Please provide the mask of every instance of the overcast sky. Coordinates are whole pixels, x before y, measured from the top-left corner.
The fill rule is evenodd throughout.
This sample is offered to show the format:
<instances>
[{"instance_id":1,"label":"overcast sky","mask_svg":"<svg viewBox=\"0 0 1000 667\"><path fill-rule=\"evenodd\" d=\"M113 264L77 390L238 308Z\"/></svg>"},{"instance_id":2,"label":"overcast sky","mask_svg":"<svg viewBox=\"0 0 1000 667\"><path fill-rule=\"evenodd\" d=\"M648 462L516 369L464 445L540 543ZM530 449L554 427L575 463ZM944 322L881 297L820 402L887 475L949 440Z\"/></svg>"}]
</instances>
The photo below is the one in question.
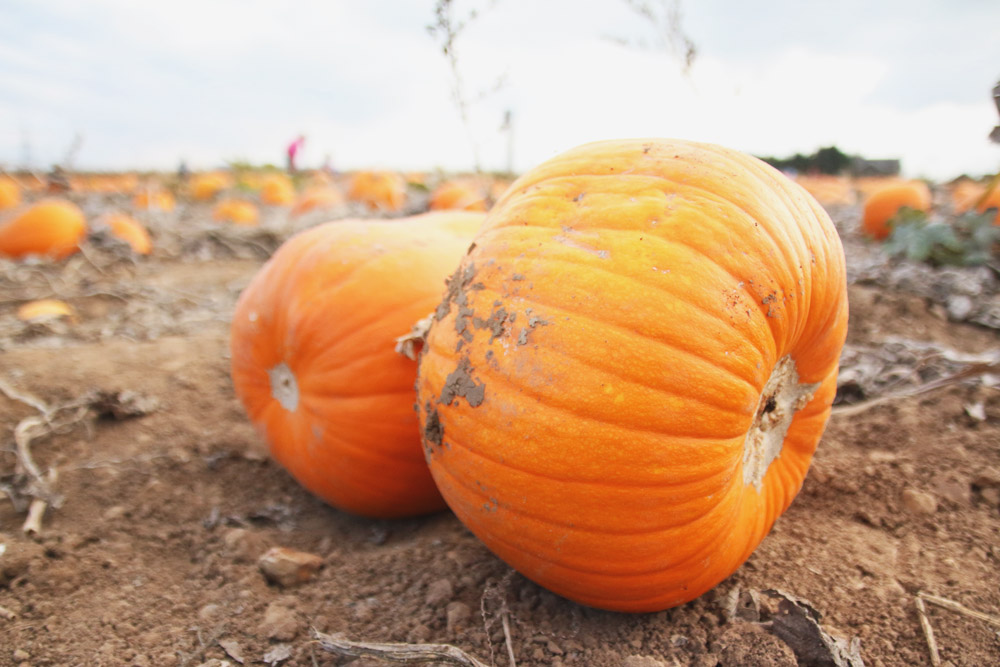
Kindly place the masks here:
<instances>
[{"instance_id":1,"label":"overcast sky","mask_svg":"<svg viewBox=\"0 0 1000 667\"><path fill-rule=\"evenodd\" d=\"M831 145L872 158L902 158L905 174L943 180L962 174L995 173L1000 167L1000 148L986 139L998 119L990 90L1000 78L1000 3L996 0L681 0L683 29L698 49L688 73L653 25L620 0L454 0L458 16L485 7L455 43L466 94L479 99L469 107L471 133L464 128L450 94L451 74L439 40L426 29L434 20L434 0L310 0L282 3L266 0L4 0L0 6L0 166L46 168L64 158L77 135L83 139L74 166L93 169L176 168L181 159L197 170L236 160L283 163L285 147L299 132L307 136L303 162L318 167L328 154L335 168L470 169L476 144L484 169L504 169L510 155L518 172L584 141L639 136L679 137L718 143L759 155L783 156ZM505 110L513 112L512 137L500 131Z\"/></svg>"}]
</instances>

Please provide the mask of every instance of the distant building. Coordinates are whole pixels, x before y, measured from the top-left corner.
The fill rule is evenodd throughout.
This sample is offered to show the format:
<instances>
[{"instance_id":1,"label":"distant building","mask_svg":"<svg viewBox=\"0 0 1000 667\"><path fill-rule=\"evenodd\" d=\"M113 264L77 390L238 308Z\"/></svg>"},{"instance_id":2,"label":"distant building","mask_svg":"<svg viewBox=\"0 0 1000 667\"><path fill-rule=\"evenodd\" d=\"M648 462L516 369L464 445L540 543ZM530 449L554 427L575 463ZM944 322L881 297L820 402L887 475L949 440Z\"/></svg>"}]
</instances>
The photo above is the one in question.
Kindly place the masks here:
<instances>
[{"instance_id":1,"label":"distant building","mask_svg":"<svg viewBox=\"0 0 1000 667\"><path fill-rule=\"evenodd\" d=\"M859 156L852 157L849 169L852 176L899 176L901 169L901 163L899 159L881 159L875 160L863 158Z\"/></svg>"}]
</instances>

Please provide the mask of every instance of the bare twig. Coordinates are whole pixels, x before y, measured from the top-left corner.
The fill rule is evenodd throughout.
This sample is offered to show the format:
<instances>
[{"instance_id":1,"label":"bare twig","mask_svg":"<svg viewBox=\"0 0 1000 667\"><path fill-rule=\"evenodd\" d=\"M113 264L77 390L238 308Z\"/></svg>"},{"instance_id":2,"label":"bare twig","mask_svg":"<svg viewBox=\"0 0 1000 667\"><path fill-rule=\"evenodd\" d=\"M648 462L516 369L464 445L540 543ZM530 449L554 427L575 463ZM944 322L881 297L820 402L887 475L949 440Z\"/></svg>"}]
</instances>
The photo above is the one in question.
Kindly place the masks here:
<instances>
[{"instance_id":1,"label":"bare twig","mask_svg":"<svg viewBox=\"0 0 1000 667\"><path fill-rule=\"evenodd\" d=\"M51 410L48 405L36 397L28 393L19 390L13 387L2 378L0 378L0 391L10 399L18 401L36 409L44 415L49 413Z\"/></svg>"},{"instance_id":2,"label":"bare twig","mask_svg":"<svg viewBox=\"0 0 1000 667\"><path fill-rule=\"evenodd\" d=\"M925 605L922 598L919 595L915 597L915 604L917 609L920 624L925 636L930 656L930 660L933 667L940 667L941 660L933 630L928 619Z\"/></svg>"},{"instance_id":3,"label":"bare twig","mask_svg":"<svg viewBox=\"0 0 1000 667\"><path fill-rule=\"evenodd\" d=\"M917 595L918 599L925 600L939 606L950 610L985 622L992 625L1000 627L1000 618L986 613L970 609L962 604L952 600L921 591Z\"/></svg>"},{"instance_id":4,"label":"bare twig","mask_svg":"<svg viewBox=\"0 0 1000 667\"><path fill-rule=\"evenodd\" d=\"M509 624L509 614L508 609L504 608L501 615L503 631L504 632L505 642L508 653L510 667L516 667L516 661L513 648Z\"/></svg>"},{"instance_id":5,"label":"bare twig","mask_svg":"<svg viewBox=\"0 0 1000 667\"><path fill-rule=\"evenodd\" d=\"M42 527L42 518L48 506L48 502L40 498L36 498L31 501L25 522L22 527L22 531L26 534L31 535L37 535L41 533Z\"/></svg>"},{"instance_id":6,"label":"bare twig","mask_svg":"<svg viewBox=\"0 0 1000 667\"><path fill-rule=\"evenodd\" d=\"M840 416L851 416L864 412L873 407L896 400L918 395L974 377L991 374L1000 373L1000 363L976 363L956 373L913 387L908 388L849 406L836 406L831 410L831 415Z\"/></svg>"},{"instance_id":7,"label":"bare twig","mask_svg":"<svg viewBox=\"0 0 1000 667\"><path fill-rule=\"evenodd\" d=\"M339 656L355 658L369 657L391 662L407 664L442 663L471 667L490 667L485 663L480 661L454 646L442 644L371 643L351 641L318 632L314 633L322 649Z\"/></svg>"}]
</instances>

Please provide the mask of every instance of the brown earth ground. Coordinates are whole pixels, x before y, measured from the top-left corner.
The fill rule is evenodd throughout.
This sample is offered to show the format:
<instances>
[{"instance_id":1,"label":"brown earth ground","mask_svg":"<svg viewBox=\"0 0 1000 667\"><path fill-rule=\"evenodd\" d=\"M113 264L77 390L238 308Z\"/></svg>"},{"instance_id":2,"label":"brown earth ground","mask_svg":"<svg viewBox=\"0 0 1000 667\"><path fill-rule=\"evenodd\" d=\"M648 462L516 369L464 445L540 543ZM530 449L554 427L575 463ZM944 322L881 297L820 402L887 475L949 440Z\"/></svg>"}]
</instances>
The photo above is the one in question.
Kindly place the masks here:
<instances>
[{"instance_id":1,"label":"brown earth ground","mask_svg":"<svg viewBox=\"0 0 1000 667\"><path fill-rule=\"evenodd\" d=\"M768 628L766 608L753 607L760 591L778 589L810 603L829 635L857 643L865 665L930 665L930 654L915 602L922 590L996 617L1000 612L1000 399L996 378L983 376L860 408L837 406L800 495L746 564L713 591L680 608L639 616L598 611L563 600L521 577L489 553L450 513L397 521L373 521L346 515L313 498L271 460L235 397L228 372L228 320L238 293L290 229L281 211L272 211L261 229L243 231L211 226L205 210L183 207L178 213L145 218L157 238L158 252L134 261L113 246L92 244L86 253L55 266L5 263L0 279L0 381L53 407L102 391L135 393L149 410L144 416L104 414L73 423L71 409L59 413L67 425L30 443L39 469L58 471L50 486L59 495L36 536L22 533L26 506L0 499L0 665L343 665L350 660L324 650L314 631L366 642L451 643L489 665L552 665L608 666L836 664L799 654ZM879 350L886 342L934 343L937 349L981 355L1000 346L995 328L950 321L941 305L924 296L868 281L851 285L850 347ZM1000 629L986 621L927 602L927 616L945 665L1000 664ZM324 564L312 580L287 589L264 579L257 558L274 545L318 555ZM15 483L14 427L39 409L0 393L0 481ZM62 296L78 311L79 321L26 326L13 316L20 302L39 296ZM849 257L873 252L855 237L855 209L840 215ZM90 213L110 204L89 201ZM384 664L362 657L355 666ZM914 366L915 383L927 375Z\"/></svg>"}]
</instances>

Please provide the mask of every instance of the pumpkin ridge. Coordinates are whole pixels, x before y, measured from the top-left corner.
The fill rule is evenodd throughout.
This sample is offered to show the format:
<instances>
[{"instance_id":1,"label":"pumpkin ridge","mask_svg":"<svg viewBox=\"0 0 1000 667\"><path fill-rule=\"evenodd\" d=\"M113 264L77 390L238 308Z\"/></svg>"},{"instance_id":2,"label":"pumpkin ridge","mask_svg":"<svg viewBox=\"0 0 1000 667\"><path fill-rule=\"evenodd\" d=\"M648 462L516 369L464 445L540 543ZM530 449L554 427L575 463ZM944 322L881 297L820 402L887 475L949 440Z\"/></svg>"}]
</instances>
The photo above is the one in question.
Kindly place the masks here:
<instances>
[{"instance_id":1,"label":"pumpkin ridge","mask_svg":"<svg viewBox=\"0 0 1000 667\"><path fill-rule=\"evenodd\" d=\"M742 214L749 223L748 227L758 226L766 233L773 247L780 251L786 267L796 266L798 262L792 262L787 250L795 248L797 256L806 248L798 247L793 236L784 234L780 237L775 235L775 230L767 215L755 215L738 201L691 181L690 176L698 176L699 169L678 168L679 175L688 177L683 183L683 188L702 194L704 200L713 203L726 203ZM769 201L781 201L786 212L791 215L795 212L788 204L800 198L805 189L800 192L788 189L786 184L774 178L770 167L759 165L751 160L734 160L732 156L720 151L712 151L718 159L727 163L733 172L744 172L753 166L754 176L760 185L767 185L771 195ZM544 177L531 182L530 186L537 187L544 183L554 183L561 179L570 180L581 178L609 178L620 181L633 177L639 177L674 187L658 188L664 195L678 194L677 189L678 182L660 173L633 170L628 172L608 173L604 174L575 172L571 178L563 175ZM810 218L814 216L816 211L809 209ZM798 234L799 240L804 242L805 238ZM748 194L751 188L747 187L743 191ZM586 229L601 229L594 227L585 227ZM552 195L539 195L547 198Z\"/></svg>"},{"instance_id":2,"label":"pumpkin ridge","mask_svg":"<svg viewBox=\"0 0 1000 667\"><path fill-rule=\"evenodd\" d=\"M725 262L725 257L710 253L684 240L660 235L659 230L643 232L644 236L669 244L686 248L696 254L709 260L724 273L731 277L760 313L768 319L771 336L777 342L775 335L776 318L768 314L771 309L770 305L771 301L765 302L751 288L753 281L738 277ZM554 232L554 227L527 223L519 223L493 228L495 230L509 229L516 230L529 228ZM580 229L606 234L627 233L635 233L634 230L627 230L603 227L588 226ZM589 262L578 265L594 271L603 271L619 277L628 278L632 277L601 267L598 263ZM760 254L761 263L766 264L771 272L768 277L781 284L783 276L774 275L777 264L773 262L767 263L765 254ZM814 278L802 265L803 261L796 264L802 269L800 278ZM801 314L797 317L787 319L802 322L809 320L806 314ZM710 311L692 302L682 301L713 315ZM560 259L546 258L540 261L550 262L569 261ZM807 291L801 298L809 300L810 295ZM786 331L786 338L791 338L794 333ZM796 274L794 270L788 269L789 275ZM785 260L785 268L793 265ZM673 291L669 293L681 300ZM800 310L806 311L808 304ZM651 283L641 283L647 286Z\"/></svg>"},{"instance_id":3,"label":"pumpkin ridge","mask_svg":"<svg viewBox=\"0 0 1000 667\"><path fill-rule=\"evenodd\" d=\"M677 441L684 441L722 443L738 440L742 442L747 430L742 429L732 435L720 436L715 435L711 436L688 433L682 435L667 433L653 428L631 425L623 421L611 421L575 410L567 405L551 402L546 408L569 415L576 421L587 421L622 430L631 433L644 433L659 436L667 436ZM551 396L524 386L517 395L525 396L535 399L551 399ZM486 378L493 373L487 373L480 370L480 378L489 387L489 382ZM746 422L749 427L751 417L748 413ZM625 419L628 415L620 415L620 419ZM471 410L468 414L475 414L475 410ZM497 399L493 395L492 400Z\"/></svg>"},{"instance_id":4,"label":"pumpkin ridge","mask_svg":"<svg viewBox=\"0 0 1000 667\"><path fill-rule=\"evenodd\" d=\"M694 351L686 349L668 341L635 330L624 324L598 320L584 313L567 310L535 298L518 295L517 300L521 303L527 304L531 307L536 306L547 311L552 311L557 318L567 316L591 323L609 327L632 335L641 337L645 341L659 345L673 352L697 359L708 367L725 371L727 375L745 385L754 393L758 394L762 389L753 382L730 369L716 365ZM769 355L761 354L762 364L767 362ZM647 385L636 383L640 385L655 389L660 388ZM729 324L725 324L726 328L731 328ZM442 345L441 350L448 349ZM614 374L609 369L608 374Z\"/></svg>"},{"instance_id":5,"label":"pumpkin ridge","mask_svg":"<svg viewBox=\"0 0 1000 667\"><path fill-rule=\"evenodd\" d=\"M607 528L594 528L571 522L544 518L540 516L505 505L501 507L505 513L515 514L548 527L560 528L583 535L603 536L636 537L666 533L687 529L693 524L704 519L717 509L719 505L711 505L683 520L664 526L659 526L638 530L627 530ZM500 506L497 498L468 486L449 473L449 477L458 482L458 486L484 499L485 504L495 508ZM663 571L662 566L652 569L643 571L635 570L621 574L626 577L635 574L646 574ZM605 571L574 568L576 572L594 574L605 574ZM674 563L688 562L689 555ZM699 554L693 553L690 558L695 558Z\"/></svg>"},{"instance_id":6,"label":"pumpkin ridge","mask_svg":"<svg viewBox=\"0 0 1000 667\"><path fill-rule=\"evenodd\" d=\"M740 409L732 403L724 404L710 400L708 396L694 397L690 395L690 389L680 388L675 389L668 386L651 384L622 374L621 369L610 366L600 366L584 352L577 351L573 348L560 348L550 347L546 353L574 361L585 367L617 378L627 384L684 399L731 414L749 417L748 413ZM721 368L703 357L693 353L689 353L693 356L697 357L714 368ZM752 383L744 379L740 378L752 387Z\"/></svg>"},{"instance_id":7,"label":"pumpkin ridge","mask_svg":"<svg viewBox=\"0 0 1000 667\"><path fill-rule=\"evenodd\" d=\"M509 461L495 458L482 451L470 448L444 437L447 446L460 448L465 452L496 465L505 467L531 477L568 484L626 489L652 488L656 489L677 488L704 483L716 476L727 475L729 479L737 474L738 456L734 456L734 464L714 469L710 472L688 477L680 481L658 481L646 479L628 483L595 478L589 479L573 479L524 468L513 464ZM742 440L742 436L729 439L733 442L733 448L737 449ZM647 531L638 531L632 532L622 531L614 534L641 534ZM553 522L553 525L570 526L575 524ZM465 488L478 493L473 487L461 485ZM486 499L491 497L487 494L479 494ZM537 516L539 521L546 521ZM445 447L444 443L439 447Z\"/></svg>"},{"instance_id":8,"label":"pumpkin ridge","mask_svg":"<svg viewBox=\"0 0 1000 667\"><path fill-rule=\"evenodd\" d=\"M661 284L645 280L637 276L613 271L594 264L578 264L569 260L547 257L536 262L540 265L551 264L565 264L572 267L583 267L595 272L608 274L617 279L633 281L645 288L652 288L677 301L696 310L719 323L726 329L739 331L727 319L708 307L683 297L684 291L680 290L675 291L667 288ZM725 273L735 281L734 289L741 289L758 309L762 317L767 315L756 295L752 294L746 286L746 280L739 280L730 272L726 269ZM577 312L558 308L541 302L526 295L518 294L517 298L545 308L552 308L562 310L566 313L593 320ZM767 359L767 353L752 342L752 347L757 351L761 359ZM701 256L710 257L680 241L675 244L691 249ZM719 265L724 271L726 267Z\"/></svg>"},{"instance_id":9,"label":"pumpkin ridge","mask_svg":"<svg viewBox=\"0 0 1000 667\"><path fill-rule=\"evenodd\" d=\"M589 529L580 525L549 520L505 507L505 512L511 512L543 525L569 529L569 531L590 535L626 537L635 537L686 529L692 524L705 518L718 509L720 505L713 505L689 520L677 523L669 527L638 531L600 530ZM568 565L564 562L557 564L547 560L550 564L578 573L621 578L647 576L651 574L663 573L669 567L659 566L654 568L623 571L589 569L581 567ZM718 548L709 539L681 559L671 562L670 568L701 558L705 552ZM523 552L524 549L493 531L486 530L491 538L506 545L509 549ZM607 562L608 567L618 566L623 567L636 561Z\"/></svg>"},{"instance_id":10,"label":"pumpkin ridge","mask_svg":"<svg viewBox=\"0 0 1000 667\"><path fill-rule=\"evenodd\" d=\"M412 393L413 389L412 386L399 388L394 390L370 391L366 391L360 394L348 393L341 393L337 391L337 387L326 386L322 383L318 383L314 386L310 385L308 393L314 398L325 401L348 401L367 398L393 396L403 394Z\"/></svg>"}]
</instances>

